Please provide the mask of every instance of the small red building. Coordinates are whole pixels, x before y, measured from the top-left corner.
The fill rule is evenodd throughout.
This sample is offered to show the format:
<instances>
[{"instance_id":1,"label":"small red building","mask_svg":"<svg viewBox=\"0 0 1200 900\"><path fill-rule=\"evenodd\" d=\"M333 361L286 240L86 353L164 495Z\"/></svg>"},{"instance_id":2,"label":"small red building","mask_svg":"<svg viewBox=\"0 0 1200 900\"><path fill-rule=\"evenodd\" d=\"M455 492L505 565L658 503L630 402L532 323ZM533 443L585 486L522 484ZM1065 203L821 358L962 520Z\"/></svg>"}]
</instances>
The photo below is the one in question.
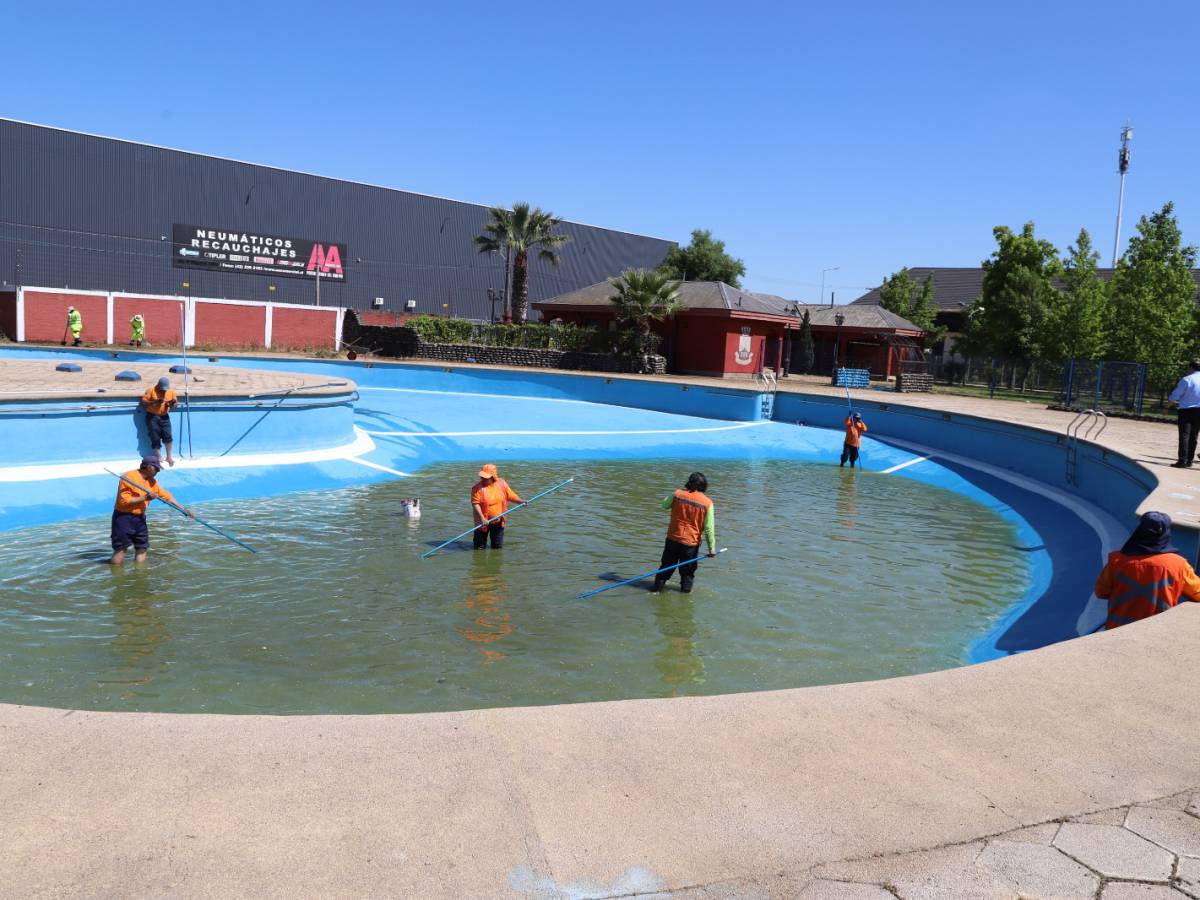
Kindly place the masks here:
<instances>
[{"instance_id":1,"label":"small red building","mask_svg":"<svg viewBox=\"0 0 1200 900\"><path fill-rule=\"evenodd\" d=\"M780 377L796 367L799 355L795 342L799 337L803 313L809 311L815 351L814 373L831 374L836 344L838 366L869 369L874 378L887 378L896 375L898 361L911 351L923 333L916 325L877 306L811 306L770 295L745 292L720 282L683 282L678 291L684 311L651 327L663 338L659 351L667 359L669 372L727 377L749 377L768 369ZM608 330L615 329L612 286L605 281L532 305L546 322L553 319Z\"/></svg>"}]
</instances>

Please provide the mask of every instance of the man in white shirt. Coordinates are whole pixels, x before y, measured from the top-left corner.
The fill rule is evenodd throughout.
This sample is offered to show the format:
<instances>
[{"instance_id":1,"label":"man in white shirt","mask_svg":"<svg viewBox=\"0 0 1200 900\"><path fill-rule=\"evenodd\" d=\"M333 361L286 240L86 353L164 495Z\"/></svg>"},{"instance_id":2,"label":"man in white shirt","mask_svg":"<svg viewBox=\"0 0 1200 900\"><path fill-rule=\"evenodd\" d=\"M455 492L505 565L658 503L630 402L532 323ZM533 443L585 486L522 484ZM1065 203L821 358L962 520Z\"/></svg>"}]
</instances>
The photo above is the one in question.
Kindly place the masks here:
<instances>
[{"instance_id":1,"label":"man in white shirt","mask_svg":"<svg viewBox=\"0 0 1200 900\"><path fill-rule=\"evenodd\" d=\"M1181 379L1169 396L1167 406L1178 406L1177 420L1178 434L1178 459L1171 467L1184 468L1192 467L1196 454L1197 440L1200 435L1200 360L1193 360L1190 364L1190 373Z\"/></svg>"}]
</instances>

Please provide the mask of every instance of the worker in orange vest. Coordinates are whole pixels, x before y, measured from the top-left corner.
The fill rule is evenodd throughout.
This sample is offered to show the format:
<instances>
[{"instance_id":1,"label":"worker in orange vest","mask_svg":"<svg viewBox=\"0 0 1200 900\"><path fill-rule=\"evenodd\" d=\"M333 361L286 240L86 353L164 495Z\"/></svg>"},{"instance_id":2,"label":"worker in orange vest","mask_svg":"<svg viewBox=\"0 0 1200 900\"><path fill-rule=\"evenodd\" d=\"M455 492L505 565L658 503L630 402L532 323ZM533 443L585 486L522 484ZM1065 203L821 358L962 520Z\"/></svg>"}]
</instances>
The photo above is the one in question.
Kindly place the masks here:
<instances>
[{"instance_id":1,"label":"worker in orange vest","mask_svg":"<svg viewBox=\"0 0 1200 900\"><path fill-rule=\"evenodd\" d=\"M1166 513L1152 511L1143 514L1138 525L1121 550L1111 552L1096 582L1094 592L1097 597L1108 601L1108 615L1105 628L1110 629L1155 615L1177 605L1182 598L1200 602L1200 578L1188 562L1171 544L1171 519Z\"/></svg>"},{"instance_id":2,"label":"worker in orange vest","mask_svg":"<svg viewBox=\"0 0 1200 900\"><path fill-rule=\"evenodd\" d=\"M124 480L120 480L111 523L111 544L114 552L109 562L114 566L121 565L130 546L135 549L135 562L140 563L145 561L149 545L149 537L145 511L155 497L175 503L174 496L156 483L156 477L161 468L161 462L155 455L142 458L139 468L124 473ZM189 517L194 515L190 510L183 509Z\"/></svg>"},{"instance_id":3,"label":"worker in orange vest","mask_svg":"<svg viewBox=\"0 0 1200 900\"><path fill-rule=\"evenodd\" d=\"M161 447L165 443L167 464L171 466L175 464L172 453L173 441L170 414L177 404L178 400L176 393L171 389L169 379L164 376L153 386L147 389L139 403L146 412L147 427L152 449L161 457Z\"/></svg>"},{"instance_id":4,"label":"worker in orange vest","mask_svg":"<svg viewBox=\"0 0 1200 900\"><path fill-rule=\"evenodd\" d=\"M670 520L660 565L660 569L685 561L691 561L679 568L682 592L690 593L693 587L702 535L707 545L709 558L716 555L714 503L706 494L708 485L706 477L701 472L693 472L689 476L684 488L663 499L662 508L670 511ZM652 593L658 593L676 570L656 574L652 589Z\"/></svg>"},{"instance_id":5,"label":"worker in orange vest","mask_svg":"<svg viewBox=\"0 0 1200 900\"><path fill-rule=\"evenodd\" d=\"M847 415L845 422L846 434L840 464L844 467L848 459L853 469L859 457L859 450L861 443L861 435L869 429L858 412Z\"/></svg>"},{"instance_id":6,"label":"worker in orange vest","mask_svg":"<svg viewBox=\"0 0 1200 900\"><path fill-rule=\"evenodd\" d=\"M471 500L476 528L473 534L473 549L484 549L490 540L492 549L500 549L503 545L505 523L506 519L501 514L508 510L508 502L521 503L525 502L505 481L499 477L497 467L490 463L484 465L478 473L480 480L472 487ZM488 520L496 516L502 516L489 524Z\"/></svg>"}]
</instances>

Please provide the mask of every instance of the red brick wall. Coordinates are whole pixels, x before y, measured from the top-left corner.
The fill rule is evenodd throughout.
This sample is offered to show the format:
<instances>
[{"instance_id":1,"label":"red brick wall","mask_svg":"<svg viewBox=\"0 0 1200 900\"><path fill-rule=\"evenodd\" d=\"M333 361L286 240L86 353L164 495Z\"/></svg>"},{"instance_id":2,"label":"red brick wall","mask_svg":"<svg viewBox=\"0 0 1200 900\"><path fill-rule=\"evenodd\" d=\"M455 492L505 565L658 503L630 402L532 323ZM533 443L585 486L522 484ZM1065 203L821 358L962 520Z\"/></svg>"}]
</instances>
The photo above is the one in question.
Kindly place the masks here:
<instances>
[{"instance_id":1,"label":"red brick wall","mask_svg":"<svg viewBox=\"0 0 1200 900\"><path fill-rule=\"evenodd\" d=\"M66 331L67 307L73 304L81 314L83 323L82 340L87 343L107 343L107 297L100 295L89 295L62 293L45 293L26 288L24 292L25 332L25 341L61 342Z\"/></svg>"},{"instance_id":2,"label":"red brick wall","mask_svg":"<svg viewBox=\"0 0 1200 900\"><path fill-rule=\"evenodd\" d=\"M334 348L336 344L336 332L337 314L335 309L325 310L301 309L280 306L274 306L272 316L272 349Z\"/></svg>"},{"instance_id":3,"label":"red brick wall","mask_svg":"<svg viewBox=\"0 0 1200 900\"><path fill-rule=\"evenodd\" d=\"M0 334L15 342L17 336L17 320L16 291L10 292L0 292Z\"/></svg>"},{"instance_id":4,"label":"red brick wall","mask_svg":"<svg viewBox=\"0 0 1200 900\"><path fill-rule=\"evenodd\" d=\"M365 325L392 327L402 325L412 316L406 313L396 312L355 310L359 323Z\"/></svg>"},{"instance_id":5,"label":"red brick wall","mask_svg":"<svg viewBox=\"0 0 1200 900\"><path fill-rule=\"evenodd\" d=\"M199 345L210 344L251 348L263 348L265 336L265 306L246 306L201 302L197 302L195 308L195 343Z\"/></svg>"},{"instance_id":6,"label":"red brick wall","mask_svg":"<svg viewBox=\"0 0 1200 900\"><path fill-rule=\"evenodd\" d=\"M146 341L153 346L179 346L181 342L180 312L184 301L174 300L143 299L114 295L114 343L123 344L128 342L131 330L129 323L134 314L140 313L144 317Z\"/></svg>"}]
</instances>

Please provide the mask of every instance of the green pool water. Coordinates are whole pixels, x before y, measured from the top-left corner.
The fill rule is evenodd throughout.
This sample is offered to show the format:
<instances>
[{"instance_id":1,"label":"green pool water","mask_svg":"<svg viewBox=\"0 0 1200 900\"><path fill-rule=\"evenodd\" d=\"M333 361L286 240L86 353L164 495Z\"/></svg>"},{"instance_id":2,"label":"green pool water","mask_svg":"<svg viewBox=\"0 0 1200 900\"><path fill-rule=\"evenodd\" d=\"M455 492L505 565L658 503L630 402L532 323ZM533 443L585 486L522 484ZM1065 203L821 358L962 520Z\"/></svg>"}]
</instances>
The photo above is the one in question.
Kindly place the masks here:
<instances>
[{"instance_id":1,"label":"green pool water","mask_svg":"<svg viewBox=\"0 0 1200 900\"><path fill-rule=\"evenodd\" d=\"M684 461L506 464L501 471L525 497L573 475L576 482L511 517L505 549L479 552L453 546L424 561L419 554L470 525L468 497L476 466L435 465L415 478L330 493L302 493L274 499L203 504L199 513L259 547L254 557L160 507L153 510L151 562L115 570L105 564L109 519L95 518L6 535L0 554L0 701L99 710L293 714L412 712L761 690L888 677L960 665L967 645L1025 590L1029 575L1012 526L964 496L901 478L784 461L714 462L703 465L717 509L718 539L730 551L701 565L693 594L680 594L677 579L659 596L631 586L577 601L574 594L657 567L667 520L657 501L684 481L690 468ZM415 496L423 502L419 521L398 516L400 499Z\"/></svg>"}]
</instances>

